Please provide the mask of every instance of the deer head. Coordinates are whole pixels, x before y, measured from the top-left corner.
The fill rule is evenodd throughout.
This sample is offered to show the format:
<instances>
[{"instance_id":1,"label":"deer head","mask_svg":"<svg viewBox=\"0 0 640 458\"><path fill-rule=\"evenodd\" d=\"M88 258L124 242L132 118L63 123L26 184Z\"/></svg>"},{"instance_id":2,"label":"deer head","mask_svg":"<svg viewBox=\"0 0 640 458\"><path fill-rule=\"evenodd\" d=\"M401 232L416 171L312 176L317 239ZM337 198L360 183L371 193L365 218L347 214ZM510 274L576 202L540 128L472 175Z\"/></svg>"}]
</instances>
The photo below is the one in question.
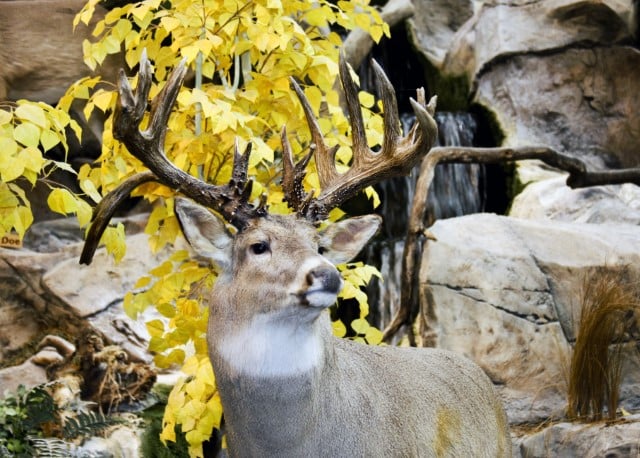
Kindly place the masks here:
<instances>
[{"instance_id":1,"label":"deer head","mask_svg":"<svg viewBox=\"0 0 640 458\"><path fill-rule=\"evenodd\" d=\"M383 70L374 62L373 66L384 107L384 140L380 152L374 152L368 148L355 84L344 59L340 60L340 73L351 123L353 140L353 162L349 170L341 175L335 168L336 148L327 147L307 98L293 78L291 84L302 104L313 142L307 155L295 164L285 129L282 129L284 198L296 214L285 216L268 214L264 199L255 205L250 200L252 182L247 175L251 147L241 154L236 146L231 180L225 185L213 185L197 179L174 166L165 156L163 148L168 118L186 73L184 63L173 71L163 89L152 102L148 128L142 131L138 128L146 111L151 79L151 64L143 54L136 91L132 90L124 73L120 74L118 103L114 117L114 136L125 144L130 152L148 167L149 171L134 176L106 196L96 208L80 262L90 263L101 235L120 202L136 187L148 181L158 181L191 199L176 199L176 211L186 237L196 252L219 266L222 272L217 289L228 283L234 285L225 290L225 295L234 297L233 303L247 303L273 310L305 305L309 316L317 315L319 310L333 304L343 283L334 264L350 261L376 232L381 219L374 215L348 219L331 225L320 234L315 227L330 211L363 189L385 178L406 174L430 148L437 134L437 127L432 117L435 107L435 98L426 106L422 89L418 94L418 101L411 100L418 122L405 138L401 136L395 93ZM316 163L321 189L317 195L302 188L306 167L313 156ZM257 283L271 286L268 290L245 287ZM227 223L236 229L235 235L227 229ZM257 313L255 306L249 313Z\"/></svg>"},{"instance_id":2,"label":"deer head","mask_svg":"<svg viewBox=\"0 0 640 458\"><path fill-rule=\"evenodd\" d=\"M163 89L152 102L148 128L142 131L138 128L146 111L151 79L151 65L143 54L136 91L132 90L124 74L120 75L118 101L114 119L114 136L125 144L130 152L148 167L149 171L134 176L106 196L96 209L81 258L81 263L90 263L102 232L121 201L136 187L148 181L158 181L191 199L176 199L176 213L181 223L184 234L196 252L219 266L221 272L214 295L233 304L234 319L249 321L258 312L272 312L277 316L299 309L298 320L309 321L334 302L343 282L334 264L350 261L378 229L381 219L373 215L339 221L318 234L316 227L330 211L363 189L385 178L406 174L430 148L437 134L437 128L432 116L435 106L435 98L426 106L423 91L418 91L418 101L411 100L418 121L405 138L401 136L395 93L383 70L374 62L373 68L377 76L378 89L384 105L384 140L380 152L374 152L368 148L355 84L344 59L340 60L340 75L344 90L353 135L353 164L343 175L337 171L335 163L336 148L328 148L307 100L298 84L291 78L291 84L302 104L311 133L312 143L308 154L295 164L285 129L282 130L284 199L296 212L287 216L269 214L263 199L256 204L250 201L252 182L247 175L251 146L241 154L236 146L231 180L223 185L213 185L197 179L174 166L165 156L163 148L168 118L186 73L184 63L173 71ZM312 157L316 163L321 189L316 196L314 191L306 192L303 187L306 167ZM223 323L230 317L219 317L225 307L212 307L211 316L218 316ZM228 224L235 229L235 234L226 228ZM257 284L269 287L250 288ZM240 302L252 307L239 307Z\"/></svg>"}]
</instances>

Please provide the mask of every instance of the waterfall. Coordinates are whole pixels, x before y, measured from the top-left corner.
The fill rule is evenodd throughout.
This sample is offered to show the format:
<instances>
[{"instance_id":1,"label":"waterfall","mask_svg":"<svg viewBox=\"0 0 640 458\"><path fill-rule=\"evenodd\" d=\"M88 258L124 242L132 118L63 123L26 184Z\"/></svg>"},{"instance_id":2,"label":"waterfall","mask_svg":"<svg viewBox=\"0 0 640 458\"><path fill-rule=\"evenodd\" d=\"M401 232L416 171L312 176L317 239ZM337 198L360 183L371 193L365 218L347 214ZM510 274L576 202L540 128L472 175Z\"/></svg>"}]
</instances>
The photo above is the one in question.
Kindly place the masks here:
<instances>
[{"instance_id":1,"label":"waterfall","mask_svg":"<svg viewBox=\"0 0 640 458\"><path fill-rule=\"evenodd\" d=\"M382 202L377 212L383 216L384 221L380 236L374 242L370 243L365 254L365 261L379 268L384 281L374 280L368 290L372 324L382 328L389 323L395 312L400 300L400 284L404 243L419 167L418 165L409 176L385 181L376 186ZM436 220L484 211L486 198L484 168L477 164L442 164L437 167L428 198L427 225L431 225ZM439 129L438 146L471 146L477 129L477 124L472 114L442 112L435 114ZM402 118L405 131L413 121L412 117L406 116Z\"/></svg>"}]
</instances>

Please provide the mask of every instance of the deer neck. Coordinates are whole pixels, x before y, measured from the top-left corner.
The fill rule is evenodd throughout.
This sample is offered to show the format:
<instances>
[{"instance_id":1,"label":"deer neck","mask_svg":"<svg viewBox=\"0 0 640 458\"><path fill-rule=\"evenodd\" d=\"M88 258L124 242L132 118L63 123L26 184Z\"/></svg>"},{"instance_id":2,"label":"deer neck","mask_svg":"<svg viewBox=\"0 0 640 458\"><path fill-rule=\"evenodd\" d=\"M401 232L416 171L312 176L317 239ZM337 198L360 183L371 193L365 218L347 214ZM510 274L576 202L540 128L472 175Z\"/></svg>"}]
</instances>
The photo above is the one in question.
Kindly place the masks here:
<instances>
[{"instance_id":1,"label":"deer neck","mask_svg":"<svg viewBox=\"0 0 640 458\"><path fill-rule=\"evenodd\" d=\"M249 456L301 455L309 440L314 437L313 430L320 422L318 418L324 404L321 383L330 364L326 363L332 354L330 325L327 313L322 313L314 322L304 326L290 326L281 320L275 322L265 316L257 316L241 329L221 329L210 322L210 351L218 387L225 413L229 450L242 450ZM220 333L215 339L211 339L213 328Z\"/></svg>"},{"instance_id":2,"label":"deer neck","mask_svg":"<svg viewBox=\"0 0 640 458\"><path fill-rule=\"evenodd\" d=\"M329 320L326 312L318 312L321 314L308 321L301 321L282 312L258 314L251 319L237 326L229 326L230 321L222 319L212 309L210 319L209 346L210 356L215 365L219 361L221 366L232 372L232 375L260 379L278 379L302 376L317 369L324 364L326 353L327 338L331 333ZM216 373L217 377L223 375Z\"/></svg>"}]
</instances>

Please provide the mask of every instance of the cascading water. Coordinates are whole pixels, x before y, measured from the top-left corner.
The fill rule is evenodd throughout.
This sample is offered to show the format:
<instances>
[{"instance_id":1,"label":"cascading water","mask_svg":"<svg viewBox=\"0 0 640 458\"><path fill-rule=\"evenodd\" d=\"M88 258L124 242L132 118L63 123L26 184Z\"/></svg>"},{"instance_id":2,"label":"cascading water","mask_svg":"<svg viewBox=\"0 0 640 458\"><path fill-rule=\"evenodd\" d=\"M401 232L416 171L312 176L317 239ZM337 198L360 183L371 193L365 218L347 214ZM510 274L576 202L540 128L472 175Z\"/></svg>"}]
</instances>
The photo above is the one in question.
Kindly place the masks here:
<instances>
[{"instance_id":1,"label":"cascading water","mask_svg":"<svg viewBox=\"0 0 640 458\"><path fill-rule=\"evenodd\" d=\"M374 280L368 290L372 324L382 328L390 322L400 301L400 284L404 242L419 166L413 170L411 176L384 181L376 187L382 201L378 212L384 219L382 231L376 242L370 244L367 251L365 261L379 268L385 281ZM437 167L435 176L429 194L427 209L427 225L431 225L435 220L484 211L486 198L484 166L476 164L442 164ZM454 113L443 112L435 114L439 129L438 146L472 146L477 126L475 119L471 113ZM414 120L407 117L403 119L405 132Z\"/></svg>"}]
</instances>

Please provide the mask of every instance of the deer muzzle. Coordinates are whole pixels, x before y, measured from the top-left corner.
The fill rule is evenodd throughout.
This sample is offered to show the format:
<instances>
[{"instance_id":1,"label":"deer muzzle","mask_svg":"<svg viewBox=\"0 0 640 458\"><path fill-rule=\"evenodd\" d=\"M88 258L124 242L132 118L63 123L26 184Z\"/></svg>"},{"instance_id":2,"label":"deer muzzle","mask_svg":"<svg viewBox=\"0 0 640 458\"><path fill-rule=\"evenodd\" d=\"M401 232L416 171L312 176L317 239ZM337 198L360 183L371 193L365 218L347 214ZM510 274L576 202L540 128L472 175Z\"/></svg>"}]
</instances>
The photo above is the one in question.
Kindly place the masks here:
<instances>
[{"instance_id":1,"label":"deer muzzle","mask_svg":"<svg viewBox=\"0 0 640 458\"><path fill-rule=\"evenodd\" d=\"M322 265L312 268L306 275L306 290L300 292L300 297L304 305L315 307L325 308L334 304L338 294L342 287L343 282L339 273L335 267L331 265Z\"/></svg>"}]
</instances>

